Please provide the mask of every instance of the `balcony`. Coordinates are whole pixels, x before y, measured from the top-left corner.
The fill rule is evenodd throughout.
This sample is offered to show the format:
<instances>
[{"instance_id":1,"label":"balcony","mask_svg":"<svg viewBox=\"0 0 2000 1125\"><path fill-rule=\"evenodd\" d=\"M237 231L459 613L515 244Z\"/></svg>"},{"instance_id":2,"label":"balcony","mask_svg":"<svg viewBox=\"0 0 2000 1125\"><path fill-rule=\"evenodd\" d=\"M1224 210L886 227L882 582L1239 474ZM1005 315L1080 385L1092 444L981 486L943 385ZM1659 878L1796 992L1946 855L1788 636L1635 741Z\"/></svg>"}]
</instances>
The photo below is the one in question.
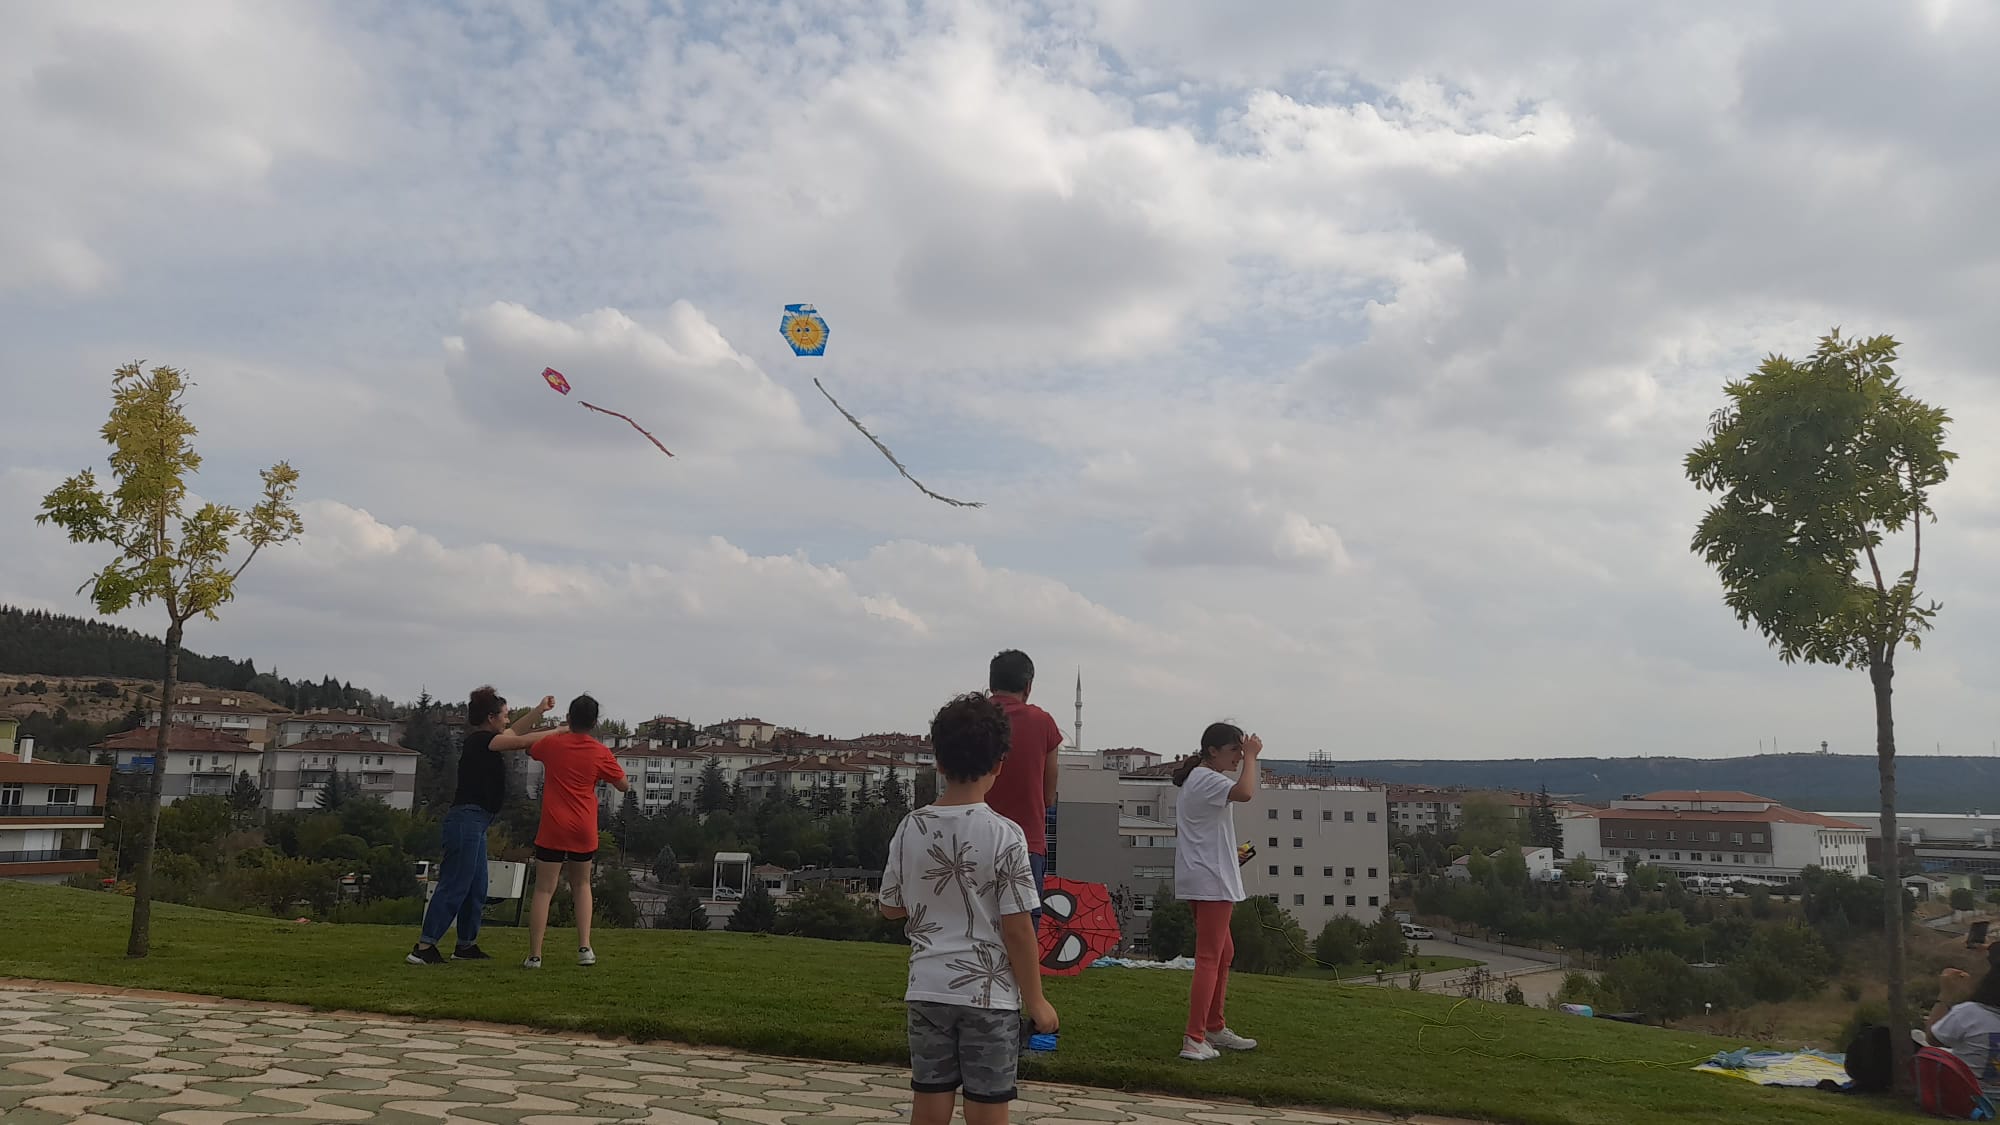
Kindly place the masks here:
<instances>
[{"instance_id":1,"label":"balcony","mask_svg":"<svg viewBox=\"0 0 2000 1125\"><path fill-rule=\"evenodd\" d=\"M104 806L71 804L0 805L0 819L34 817L38 818L59 817L102 819L105 811Z\"/></svg>"},{"instance_id":2,"label":"balcony","mask_svg":"<svg viewBox=\"0 0 2000 1125\"><path fill-rule=\"evenodd\" d=\"M99 851L95 848L24 851L10 851L0 852L0 865L81 861L95 861Z\"/></svg>"}]
</instances>

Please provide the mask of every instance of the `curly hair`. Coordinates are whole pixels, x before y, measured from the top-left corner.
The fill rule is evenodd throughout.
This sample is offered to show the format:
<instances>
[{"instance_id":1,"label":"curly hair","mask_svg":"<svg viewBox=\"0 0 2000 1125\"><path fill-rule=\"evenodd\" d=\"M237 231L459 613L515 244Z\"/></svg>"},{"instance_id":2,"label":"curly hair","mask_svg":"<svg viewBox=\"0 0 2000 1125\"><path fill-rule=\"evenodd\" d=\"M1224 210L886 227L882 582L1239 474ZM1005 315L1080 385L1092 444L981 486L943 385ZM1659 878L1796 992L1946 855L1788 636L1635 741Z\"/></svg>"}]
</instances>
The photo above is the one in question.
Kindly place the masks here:
<instances>
[{"instance_id":1,"label":"curly hair","mask_svg":"<svg viewBox=\"0 0 2000 1125\"><path fill-rule=\"evenodd\" d=\"M938 772L948 780L963 783L975 781L993 772L1005 757L1011 746L1010 724L1004 709L979 692L956 696L944 705L933 718L930 731Z\"/></svg>"},{"instance_id":2,"label":"curly hair","mask_svg":"<svg viewBox=\"0 0 2000 1125\"><path fill-rule=\"evenodd\" d=\"M476 728L482 727L496 715L504 715L506 711L506 701L491 685L484 685L474 690L470 695L467 721L469 726Z\"/></svg>"}]
</instances>

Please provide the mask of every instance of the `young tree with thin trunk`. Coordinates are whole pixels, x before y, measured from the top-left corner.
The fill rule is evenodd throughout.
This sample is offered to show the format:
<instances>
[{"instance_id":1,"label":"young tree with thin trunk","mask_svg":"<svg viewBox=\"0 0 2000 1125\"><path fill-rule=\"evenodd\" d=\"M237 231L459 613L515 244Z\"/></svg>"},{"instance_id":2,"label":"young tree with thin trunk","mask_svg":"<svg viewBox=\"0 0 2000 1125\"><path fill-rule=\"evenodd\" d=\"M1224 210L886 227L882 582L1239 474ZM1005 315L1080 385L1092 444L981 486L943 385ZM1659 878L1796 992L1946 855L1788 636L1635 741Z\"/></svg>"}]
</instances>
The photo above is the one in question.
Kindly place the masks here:
<instances>
[{"instance_id":1,"label":"young tree with thin trunk","mask_svg":"<svg viewBox=\"0 0 2000 1125\"><path fill-rule=\"evenodd\" d=\"M1802 660L1868 671L1873 690L1880 793L1888 996L1897 1076L1903 1076L1912 1044L1898 1029L1909 1026L1904 983L1904 901L1897 861L1896 787L1892 689L1897 647L1905 641L1915 650L1940 606L1919 601L1923 521L1933 520L1929 492L1946 479L1955 454L1943 448L1948 414L1905 394L1893 368L1898 344L1886 335L1863 340L1843 339L1835 329L1803 363L1773 354L1749 377L1725 386L1731 403L1713 415L1708 438L1686 457L1686 475L1704 491L1721 494L1693 536L1692 548L1716 569L1725 589L1725 602L1746 628L1754 622L1786 664ZM1884 559L1886 541L1909 530L1909 567L1898 575Z\"/></svg>"},{"instance_id":2,"label":"young tree with thin trunk","mask_svg":"<svg viewBox=\"0 0 2000 1125\"><path fill-rule=\"evenodd\" d=\"M189 482L203 461L190 444L197 431L185 414L182 400L189 384L182 372L162 365L148 372L135 362L122 367L113 375L113 405L101 435L111 447L109 462L115 485L106 492L87 468L46 495L36 523L55 523L76 543L111 543L118 555L85 584L99 613L112 616L136 604L161 603L168 615L156 753L140 826L136 826L135 893L127 956L144 958L149 950L154 841L168 751L184 626L195 616L216 619L216 610L233 599L236 579L263 548L292 540L303 530L292 503L299 474L284 461L262 472L263 499L247 512L210 502L187 513ZM233 568L228 564L232 546L240 542L249 551Z\"/></svg>"}]
</instances>

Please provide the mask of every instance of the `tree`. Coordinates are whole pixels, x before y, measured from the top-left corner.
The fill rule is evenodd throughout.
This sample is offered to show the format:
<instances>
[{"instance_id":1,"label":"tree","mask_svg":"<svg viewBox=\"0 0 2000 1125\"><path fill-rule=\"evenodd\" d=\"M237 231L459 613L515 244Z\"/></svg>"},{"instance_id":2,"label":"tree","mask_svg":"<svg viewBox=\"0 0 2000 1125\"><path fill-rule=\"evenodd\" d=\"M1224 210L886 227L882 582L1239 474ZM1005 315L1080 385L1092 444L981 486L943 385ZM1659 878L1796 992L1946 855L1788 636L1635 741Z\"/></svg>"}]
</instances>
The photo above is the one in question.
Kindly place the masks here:
<instances>
[{"instance_id":1,"label":"tree","mask_svg":"<svg viewBox=\"0 0 2000 1125\"><path fill-rule=\"evenodd\" d=\"M671 845L662 845L654 860L653 871L656 881L664 885L678 883L684 881L676 852Z\"/></svg>"},{"instance_id":2,"label":"tree","mask_svg":"<svg viewBox=\"0 0 2000 1125\"><path fill-rule=\"evenodd\" d=\"M605 926L617 928L632 928L639 925L640 915L632 894L633 886L630 874L621 862L596 864L593 873L593 913Z\"/></svg>"},{"instance_id":3,"label":"tree","mask_svg":"<svg viewBox=\"0 0 2000 1125\"><path fill-rule=\"evenodd\" d=\"M179 657L186 624L196 616L217 619L216 610L233 599L236 579L263 548L289 541L303 530L292 503L299 474L283 461L262 472L263 499L247 512L210 502L188 514L188 479L203 463L190 442L197 432L183 410L183 397L188 384L182 372L163 365L145 373L138 362L120 368L113 376L113 402L102 435L112 449L108 461L116 485L108 492L100 488L93 471L87 468L46 495L35 521L64 528L71 542L114 545L118 555L79 589L89 589L97 612L109 617L133 606L160 602L168 616L159 705L160 721L147 810L136 833L137 873L127 957L146 957L150 947L153 845L169 747ZM247 555L232 569L228 564L233 540L248 547Z\"/></svg>"},{"instance_id":4,"label":"tree","mask_svg":"<svg viewBox=\"0 0 2000 1125\"><path fill-rule=\"evenodd\" d=\"M1474 852L1489 853L1505 848L1516 847L1522 842L1519 827L1512 814L1512 807L1498 795L1487 793L1468 794L1463 801L1459 839Z\"/></svg>"},{"instance_id":5,"label":"tree","mask_svg":"<svg viewBox=\"0 0 2000 1125\"><path fill-rule=\"evenodd\" d=\"M938 793L938 776L935 769L924 769L917 772L913 786L912 807L917 808L928 806L936 801Z\"/></svg>"},{"instance_id":6,"label":"tree","mask_svg":"<svg viewBox=\"0 0 2000 1125\"><path fill-rule=\"evenodd\" d=\"M728 784L719 759L711 754L701 772L696 797L696 808L703 813L711 813L729 806Z\"/></svg>"},{"instance_id":7,"label":"tree","mask_svg":"<svg viewBox=\"0 0 2000 1125\"><path fill-rule=\"evenodd\" d=\"M1156 959L1169 960L1194 952L1194 926L1192 909L1189 905L1174 898L1169 884L1162 882L1156 890L1148 933L1148 948Z\"/></svg>"},{"instance_id":8,"label":"tree","mask_svg":"<svg viewBox=\"0 0 2000 1125\"><path fill-rule=\"evenodd\" d=\"M673 887L666 898L655 924L656 928L706 931L710 928L705 905L697 892L683 881Z\"/></svg>"},{"instance_id":9,"label":"tree","mask_svg":"<svg viewBox=\"0 0 2000 1125\"><path fill-rule=\"evenodd\" d=\"M1367 935L1367 927L1352 917L1341 915L1332 918L1324 925L1315 942L1314 957L1321 965L1329 968L1357 964L1361 959L1361 950Z\"/></svg>"},{"instance_id":10,"label":"tree","mask_svg":"<svg viewBox=\"0 0 2000 1125\"><path fill-rule=\"evenodd\" d=\"M641 814L635 792L629 789L621 797L618 810L614 822L614 833L621 855L631 848L640 826Z\"/></svg>"},{"instance_id":11,"label":"tree","mask_svg":"<svg viewBox=\"0 0 2000 1125\"><path fill-rule=\"evenodd\" d=\"M415 898L421 895L412 860L398 847L385 845L370 849L368 856L366 896L373 900Z\"/></svg>"},{"instance_id":12,"label":"tree","mask_svg":"<svg viewBox=\"0 0 2000 1125\"><path fill-rule=\"evenodd\" d=\"M753 876L749 881L742 898L726 924L727 931L738 932L769 933L775 931L778 921L778 913L776 905L762 879Z\"/></svg>"},{"instance_id":13,"label":"tree","mask_svg":"<svg viewBox=\"0 0 2000 1125\"><path fill-rule=\"evenodd\" d=\"M1844 339L1837 330L1820 339L1812 356L1803 363L1773 354L1753 373L1724 387L1731 402L1712 416L1708 437L1686 457L1685 473L1699 489L1722 496L1704 515L1691 544L1719 574L1728 607L1747 629L1753 622L1786 664L1803 661L1868 670L1874 697L1882 840L1898 840L1892 688L1897 647L1904 642L1917 650L1940 605L1918 600L1923 522L1934 518L1928 494L1945 481L1955 454L1943 448L1948 414L1905 394L1893 367L1898 345L1892 338ZM1887 928L1888 1021L1892 1027L1907 1026L1901 884L1890 869L1882 887ZM1910 567L1892 580L1885 576L1881 547L1904 529L1911 531ZM1897 1037L1892 1070L1903 1082L1911 1044Z\"/></svg>"},{"instance_id":14,"label":"tree","mask_svg":"<svg viewBox=\"0 0 2000 1125\"><path fill-rule=\"evenodd\" d=\"M777 922L777 933L827 940L865 940L872 936L873 920L867 910L830 880L823 880L795 894L780 913Z\"/></svg>"},{"instance_id":15,"label":"tree","mask_svg":"<svg viewBox=\"0 0 2000 1125\"><path fill-rule=\"evenodd\" d=\"M1379 965L1392 965L1402 960L1406 950L1400 924L1390 906L1385 903L1376 922L1368 926L1361 950L1362 960Z\"/></svg>"},{"instance_id":16,"label":"tree","mask_svg":"<svg viewBox=\"0 0 2000 1125\"><path fill-rule=\"evenodd\" d=\"M1952 890L1949 897L1949 905L1955 910L1972 910L1976 908L1976 898L1970 889L1961 887Z\"/></svg>"},{"instance_id":17,"label":"tree","mask_svg":"<svg viewBox=\"0 0 2000 1125\"><path fill-rule=\"evenodd\" d=\"M1530 833L1533 846L1551 849L1555 858L1561 860L1564 856L1564 839L1562 823L1554 808L1546 786L1543 785L1536 796L1530 814Z\"/></svg>"},{"instance_id":18,"label":"tree","mask_svg":"<svg viewBox=\"0 0 2000 1125\"><path fill-rule=\"evenodd\" d=\"M228 797L232 826L238 830L246 829L255 823L257 813L261 805L261 792L246 770L240 771Z\"/></svg>"},{"instance_id":19,"label":"tree","mask_svg":"<svg viewBox=\"0 0 2000 1125\"><path fill-rule=\"evenodd\" d=\"M1307 938L1301 926L1292 915L1264 896L1257 895L1236 904L1231 913L1231 937L1235 950L1232 966L1237 971L1269 975L1287 975L1301 968L1307 959L1305 949Z\"/></svg>"},{"instance_id":20,"label":"tree","mask_svg":"<svg viewBox=\"0 0 2000 1125\"><path fill-rule=\"evenodd\" d=\"M1574 884L1589 884L1594 881L1596 874L1596 866L1589 859L1578 857L1569 862L1564 869L1564 876L1567 881Z\"/></svg>"}]
</instances>

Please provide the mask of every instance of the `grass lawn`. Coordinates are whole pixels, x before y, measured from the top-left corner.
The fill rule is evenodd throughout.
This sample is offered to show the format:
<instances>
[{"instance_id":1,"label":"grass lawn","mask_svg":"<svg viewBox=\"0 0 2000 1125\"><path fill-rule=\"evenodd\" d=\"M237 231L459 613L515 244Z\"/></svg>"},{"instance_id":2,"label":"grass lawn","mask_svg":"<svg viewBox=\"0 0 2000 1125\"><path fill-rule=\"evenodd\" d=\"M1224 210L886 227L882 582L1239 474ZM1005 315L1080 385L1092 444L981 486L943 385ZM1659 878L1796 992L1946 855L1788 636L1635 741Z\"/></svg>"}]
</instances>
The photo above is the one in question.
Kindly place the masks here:
<instances>
[{"instance_id":1,"label":"grass lawn","mask_svg":"<svg viewBox=\"0 0 2000 1125\"><path fill-rule=\"evenodd\" d=\"M901 1001L907 953L901 947L718 933L600 930L594 936L600 964L585 970L556 956L539 974L520 970L526 931L495 926L481 937L494 962L414 968L401 961L414 937L411 928L311 925L165 905L156 907L152 957L137 962L123 958L130 900L106 893L0 883L0 977L82 981L419 1017L459 1017L616 1036L729 1046L782 1055L898 1065L907 1062ZM1461 1116L1509 1122L1608 1125L1832 1125L1912 1119L1900 1105L1805 1090L1771 1090L1686 1069L1710 1053L1744 1043L1394 990L1296 978L1233 977L1231 1025L1264 1043L1257 1051L1195 1066L1175 1059L1189 978L1184 972L1103 969L1051 982L1051 997L1065 1019L1060 1051L1026 1061L1023 1077L1277 1104ZM569 934L558 930L549 945L560 950Z\"/></svg>"},{"instance_id":2,"label":"grass lawn","mask_svg":"<svg viewBox=\"0 0 2000 1125\"><path fill-rule=\"evenodd\" d=\"M1372 963L1357 962L1335 966L1331 969L1315 964L1294 975L1307 979L1342 980L1367 977L1372 979L1374 971ZM1475 959L1441 956L1417 957L1418 970L1427 976L1435 973L1468 968L1484 963ZM1404 982L1411 970L1406 960L1394 967L1385 970L1384 979L1388 981Z\"/></svg>"}]
</instances>

